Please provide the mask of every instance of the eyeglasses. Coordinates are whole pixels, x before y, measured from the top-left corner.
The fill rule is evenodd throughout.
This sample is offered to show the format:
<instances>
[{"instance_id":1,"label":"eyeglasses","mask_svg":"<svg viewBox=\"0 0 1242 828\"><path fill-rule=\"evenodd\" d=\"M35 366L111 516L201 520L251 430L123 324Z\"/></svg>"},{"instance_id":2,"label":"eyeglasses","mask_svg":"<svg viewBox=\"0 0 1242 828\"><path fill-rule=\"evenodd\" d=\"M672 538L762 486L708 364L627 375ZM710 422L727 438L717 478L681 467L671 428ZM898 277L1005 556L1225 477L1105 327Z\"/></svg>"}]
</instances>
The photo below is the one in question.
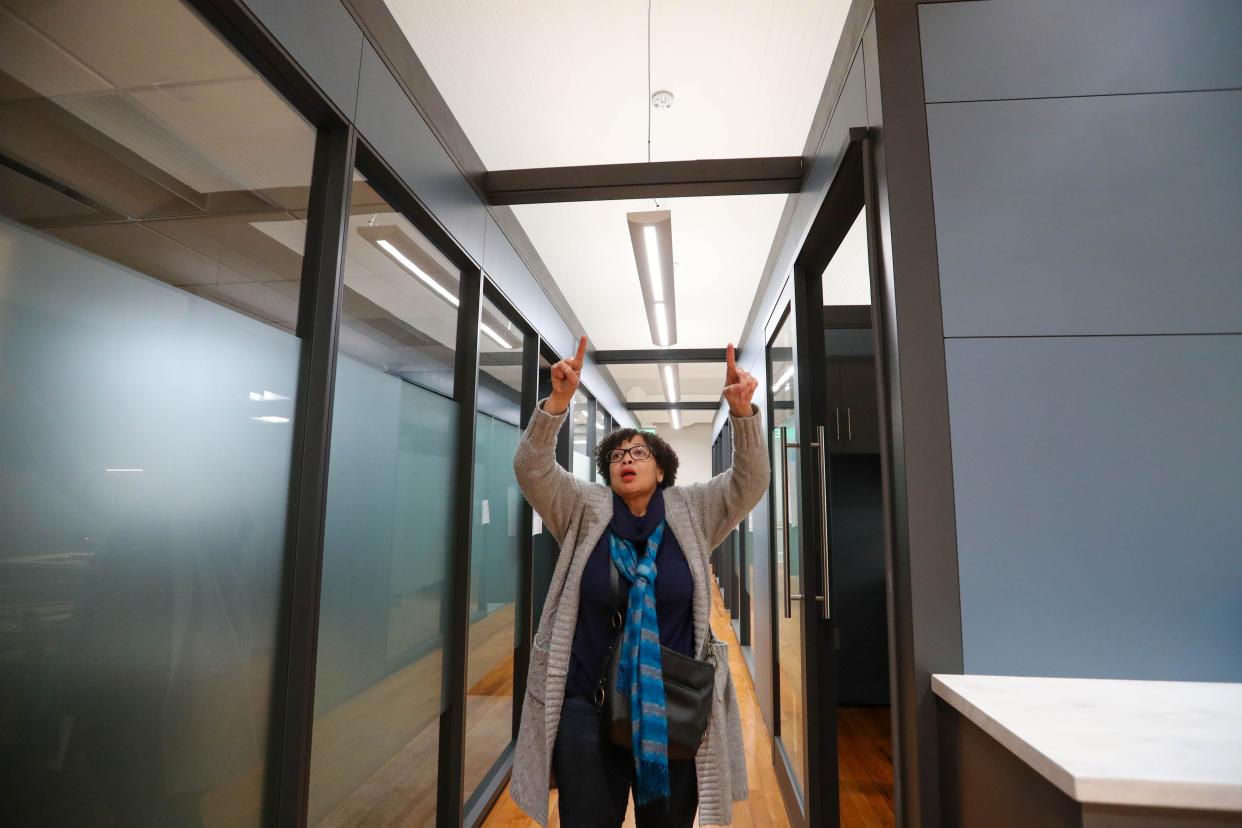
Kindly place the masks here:
<instances>
[{"instance_id":1,"label":"eyeglasses","mask_svg":"<svg viewBox=\"0 0 1242 828\"><path fill-rule=\"evenodd\" d=\"M651 451L649 447L644 444L639 443L626 448L612 450L609 454L610 464L616 464L622 462L627 454L635 461L642 461L651 457Z\"/></svg>"}]
</instances>

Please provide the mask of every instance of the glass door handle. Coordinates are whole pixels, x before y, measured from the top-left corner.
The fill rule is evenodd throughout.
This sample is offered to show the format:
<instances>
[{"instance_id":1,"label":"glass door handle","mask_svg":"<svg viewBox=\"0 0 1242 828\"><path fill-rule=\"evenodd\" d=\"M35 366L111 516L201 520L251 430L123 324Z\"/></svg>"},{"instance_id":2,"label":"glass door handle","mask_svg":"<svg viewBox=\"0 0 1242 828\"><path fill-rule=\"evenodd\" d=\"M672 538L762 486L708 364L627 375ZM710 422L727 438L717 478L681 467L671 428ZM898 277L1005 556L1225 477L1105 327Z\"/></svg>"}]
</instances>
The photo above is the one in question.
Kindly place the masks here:
<instances>
[{"instance_id":1,"label":"glass door handle","mask_svg":"<svg viewBox=\"0 0 1242 828\"><path fill-rule=\"evenodd\" d=\"M835 438L838 442L840 439L839 407L834 407Z\"/></svg>"},{"instance_id":2,"label":"glass door handle","mask_svg":"<svg viewBox=\"0 0 1242 828\"><path fill-rule=\"evenodd\" d=\"M847 438L852 441L852 420L851 409L847 406Z\"/></svg>"},{"instance_id":3,"label":"glass door handle","mask_svg":"<svg viewBox=\"0 0 1242 828\"><path fill-rule=\"evenodd\" d=\"M821 602L821 617L824 621L830 619L829 518L828 478L826 456L826 443L824 427L820 424L817 428L818 443L812 444L817 448L820 489L821 567L822 595L816 598Z\"/></svg>"},{"instance_id":4,"label":"glass door handle","mask_svg":"<svg viewBox=\"0 0 1242 828\"><path fill-rule=\"evenodd\" d=\"M784 526L782 530L784 570L784 617L788 619L792 618L792 604L790 562L791 558L789 531L789 503L788 450L793 445L788 440L787 427L783 426L780 429L782 492Z\"/></svg>"}]
</instances>

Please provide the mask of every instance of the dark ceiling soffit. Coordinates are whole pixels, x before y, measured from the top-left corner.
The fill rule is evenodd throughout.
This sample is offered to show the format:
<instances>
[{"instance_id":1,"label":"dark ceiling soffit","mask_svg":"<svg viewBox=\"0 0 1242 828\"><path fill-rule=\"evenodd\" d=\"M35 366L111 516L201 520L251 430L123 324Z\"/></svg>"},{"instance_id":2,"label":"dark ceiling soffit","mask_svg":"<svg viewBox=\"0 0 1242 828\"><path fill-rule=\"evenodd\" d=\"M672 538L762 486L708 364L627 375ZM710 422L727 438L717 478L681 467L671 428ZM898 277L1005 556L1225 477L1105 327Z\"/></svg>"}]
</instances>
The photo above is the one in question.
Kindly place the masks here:
<instances>
[{"instance_id":1,"label":"dark ceiling soffit","mask_svg":"<svg viewBox=\"0 0 1242 828\"><path fill-rule=\"evenodd\" d=\"M676 403L662 402L630 402L625 406L631 411L669 411L673 410L684 411L710 411L714 412L721 406L719 401L685 401Z\"/></svg>"},{"instance_id":2,"label":"dark ceiling soffit","mask_svg":"<svg viewBox=\"0 0 1242 828\"><path fill-rule=\"evenodd\" d=\"M658 349L597 350L590 354L596 365L624 364L645 364L716 363L724 363L726 359L726 351L722 349L667 348L669 349Z\"/></svg>"},{"instance_id":3,"label":"dark ceiling soffit","mask_svg":"<svg viewBox=\"0 0 1242 828\"><path fill-rule=\"evenodd\" d=\"M625 199L795 193L801 189L804 171L801 157L792 156L557 167L494 171L486 173L485 186L488 202L493 205L503 205Z\"/></svg>"}]
</instances>

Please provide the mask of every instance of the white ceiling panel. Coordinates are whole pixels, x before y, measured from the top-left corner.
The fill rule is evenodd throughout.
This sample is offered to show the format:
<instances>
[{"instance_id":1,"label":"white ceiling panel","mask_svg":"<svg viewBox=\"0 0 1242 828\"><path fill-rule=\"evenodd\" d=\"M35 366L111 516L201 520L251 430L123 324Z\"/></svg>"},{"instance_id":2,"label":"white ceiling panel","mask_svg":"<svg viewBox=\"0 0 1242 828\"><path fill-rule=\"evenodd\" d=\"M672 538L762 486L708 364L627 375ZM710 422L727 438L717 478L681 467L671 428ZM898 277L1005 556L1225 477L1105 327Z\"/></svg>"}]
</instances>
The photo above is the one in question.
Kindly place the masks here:
<instances>
[{"instance_id":1,"label":"white ceiling panel","mask_svg":"<svg viewBox=\"0 0 1242 828\"><path fill-rule=\"evenodd\" d=\"M656 364L623 364L606 366L627 400L632 402L665 401L665 391ZM676 366L682 401L719 401L724 383L724 364L687 363Z\"/></svg>"},{"instance_id":2,"label":"white ceiling panel","mask_svg":"<svg viewBox=\"0 0 1242 828\"><path fill-rule=\"evenodd\" d=\"M491 170L537 167L801 154L849 6L848 0L774 0L765 3L698 0L618 0L604 4L565 0L386 0L389 8L486 167ZM740 335L787 197L773 195L660 200L659 207L672 210L679 347L720 347ZM595 348L652 348L624 213L654 208L653 200L519 206L514 211ZM670 110L654 111L649 103L651 90L672 90L676 101Z\"/></svg>"},{"instance_id":3,"label":"white ceiling panel","mask_svg":"<svg viewBox=\"0 0 1242 828\"><path fill-rule=\"evenodd\" d=\"M661 208L671 209L676 306L677 347L724 347L730 338L740 336L784 206L785 195L762 195L669 199L659 201ZM628 211L651 209L652 200L528 205L514 207L517 216L591 340L592 349L653 348L625 216Z\"/></svg>"},{"instance_id":4,"label":"white ceiling panel","mask_svg":"<svg viewBox=\"0 0 1242 828\"><path fill-rule=\"evenodd\" d=\"M848 9L848 0L771 0L767 2L714 2L710 0L655 0L651 4L650 90L670 89L677 99L670 110L655 112L650 109L648 86L648 1L640 0L586 3L573 0L386 0L389 8L486 166L493 169L647 161L647 113L652 113L652 161L741 156L800 155Z\"/></svg>"}]
</instances>

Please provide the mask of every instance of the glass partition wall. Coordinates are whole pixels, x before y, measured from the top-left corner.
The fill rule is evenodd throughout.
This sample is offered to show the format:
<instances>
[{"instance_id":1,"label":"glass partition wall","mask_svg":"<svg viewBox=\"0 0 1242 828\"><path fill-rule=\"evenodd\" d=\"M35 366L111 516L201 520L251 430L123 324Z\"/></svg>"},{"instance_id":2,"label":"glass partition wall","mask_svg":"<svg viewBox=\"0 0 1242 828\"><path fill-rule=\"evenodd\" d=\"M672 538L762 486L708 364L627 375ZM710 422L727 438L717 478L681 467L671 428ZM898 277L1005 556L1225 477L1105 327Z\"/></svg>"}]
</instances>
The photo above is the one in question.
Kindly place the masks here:
<instances>
[{"instance_id":1,"label":"glass partition wall","mask_svg":"<svg viewBox=\"0 0 1242 828\"><path fill-rule=\"evenodd\" d=\"M464 792L469 799L516 736L513 725L515 656L520 643L516 636L516 614L523 535L521 531L523 500L514 475L513 462L519 438L523 404L523 352L528 339L519 325L485 295L482 306L479 343L479 378L473 486L475 515L472 528L465 741Z\"/></svg>"},{"instance_id":2,"label":"glass partition wall","mask_svg":"<svg viewBox=\"0 0 1242 828\"><path fill-rule=\"evenodd\" d=\"M140 4L102 0L67 11L58 4L7 4L0 14L0 393L0 824L54 826L258 826L264 821L264 790L281 664L282 590L301 342L295 334L317 130L188 7L172 0Z\"/></svg>"},{"instance_id":3,"label":"glass partition wall","mask_svg":"<svg viewBox=\"0 0 1242 828\"><path fill-rule=\"evenodd\" d=\"M448 599L452 485L457 404L452 397L460 271L365 179L354 182L346 237L321 586L308 825L383 824L385 814L399 807L414 825L435 821L443 654Z\"/></svg>"},{"instance_id":4,"label":"glass partition wall","mask_svg":"<svg viewBox=\"0 0 1242 828\"><path fill-rule=\"evenodd\" d=\"M10 4L0 15L0 408L0 786L0 824L57 826L474 825L501 787L512 751L533 623L557 552L516 488L511 459L553 352L387 166L317 92L288 80L296 71L262 32L229 28L227 40L180 0L135 4L104 0L69 16L36 3ZM588 434L583 445L577 422L563 431L557 462L581 475L612 419L583 391L573 403ZM463 512L455 491L474 495Z\"/></svg>"}]
</instances>

